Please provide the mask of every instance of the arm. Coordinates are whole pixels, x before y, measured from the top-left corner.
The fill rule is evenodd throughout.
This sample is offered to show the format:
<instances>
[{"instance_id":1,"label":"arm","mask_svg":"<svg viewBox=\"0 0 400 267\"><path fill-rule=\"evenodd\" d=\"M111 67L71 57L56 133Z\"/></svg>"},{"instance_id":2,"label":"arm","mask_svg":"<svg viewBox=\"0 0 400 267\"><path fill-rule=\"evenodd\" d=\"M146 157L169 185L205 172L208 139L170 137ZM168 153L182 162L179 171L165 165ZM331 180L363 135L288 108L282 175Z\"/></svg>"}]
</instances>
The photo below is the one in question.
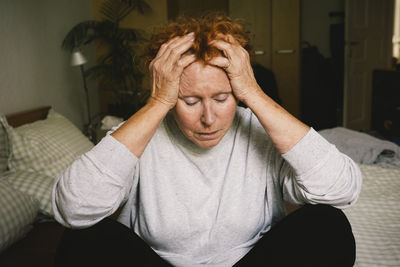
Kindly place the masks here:
<instances>
[{"instance_id":1,"label":"arm","mask_svg":"<svg viewBox=\"0 0 400 267\"><path fill-rule=\"evenodd\" d=\"M257 117L260 122L270 137L278 151L283 154L291 149L311 128L297 119L266 95L256 82L247 51L234 40L232 36L223 36L219 35L220 39L212 41L210 44L223 51L226 57L215 57L210 63L225 69L230 80L232 89L235 96L249 107Z\"/></svg>"},{"instance_id":2,"label":"arm","mask_svg":"<svg viewBox=\"0 0 400 267\"><path fill-rule=\"evenodd\" d=\"M284 109L263 92L257 85L254 89L254 93L246 95L242 100L253 112L257 117L263 127L269 135L275 146L280 153L283 154L287 152L297 144L306 134L311 129Z\"/></svg>"},{"instance_id":3,"label":"arm","mask_svg":"<svg viewBox=\"0 0 400 267\"><path fill-rule=\"evenodd\" d=\"M362 176L358 167L350 158L340 152L316 132L290 114L264 93L257 83L254 76L247 51L236 42L232 36L224 36L220 35L219 39L209 43L222 51L225 57L218 57L212 60L212 64L225 68L231 84L232 89L236 97L250 108L266 131L280 154L285 160L282 164L279 175L283 185L285 199L293 203L323 203L333 205L337 207L346 207L354 203L360 193Z\"/></svg>"},{"instance_id":4,"label":"arm","mask_svg":"<svg viewBox=\"0 0 400 267\"><path fill-rule=\"evenodd\" d=\"M119 128L111 134L114 138L127 147L135 156L140 157L151 138L155 132L158 126L163 119L169 111L169 107L162 102L150 99L147 104L130 118Z\"/></svg>"},{"instance_id":5,"label":"arm","mask_svg":"<svg viewBox=\"0 0 400 267\"><path fill-rule=\"evenodd\" d=\"M331 144L315 131L311 129L291 150L282 155L284 161L279 171L279 175L283 189L283 195L285 200L291 203L298 204L303 204L307 203L316 204L328 204L342 209L353 205L358 198L361 189L362 181L362 175L358 166L352 159L339 151L335 146Z\"/></svg>"},{"instance_id":6,"label":"arm","mask_svg":"<svg viewBox=\"0 0 400 267\"><path fill-rule=\"evenodd\" d=\"M80 157L58 178L53 190L53 208L56 220L69 227L87 227L114 213L129 194L136 186L137 180L133 180L136 164L155 132L158 126L170 109L174 107L178 97L180 76L184 68L195 60L194 55L184 54L193 44L193 33L182 37L176 37L162 45L156 57L150 64L150 69L153 79L151 96L147 104L130 118L125 123L109 136L105 138L90 151Z\"/></svg>"},{"instance_id":7,"label":"arm","mask_svg":"<svg viewBox=\"0 0 400 267\"><path fill-rule=\"evenodd\" d=\"M81 228L90 226L96 223L102 219L112 214L117 210L121 203L127 199L130 189L136 181L133 180L135 170L138 159L127 148L112 137L108 135L98 144L91 150L77 158L69 168L58 176L53 188L52 197L52 203L55 220L68 227Z\"/></svg>"},{"instance_id":8,"label":"arm","mask_svg":"<svg viewBox=\"0 0 400 267\"><path fill-rule=\"evenodd\" d=\"M185 67L194 62L195 58L193 54L183 54L192 46L195 36L191 33L185 36L174 38L162 45L155 59L150 64L150 70L152 78L152 94L147 104L124 123L125 124L111 135L123 144L134 154L138 157L140 157L151 138L155 132L158 126L170 109L174 107L177 101L178 97L180 77Z\"/></svg>"}]
</instances>

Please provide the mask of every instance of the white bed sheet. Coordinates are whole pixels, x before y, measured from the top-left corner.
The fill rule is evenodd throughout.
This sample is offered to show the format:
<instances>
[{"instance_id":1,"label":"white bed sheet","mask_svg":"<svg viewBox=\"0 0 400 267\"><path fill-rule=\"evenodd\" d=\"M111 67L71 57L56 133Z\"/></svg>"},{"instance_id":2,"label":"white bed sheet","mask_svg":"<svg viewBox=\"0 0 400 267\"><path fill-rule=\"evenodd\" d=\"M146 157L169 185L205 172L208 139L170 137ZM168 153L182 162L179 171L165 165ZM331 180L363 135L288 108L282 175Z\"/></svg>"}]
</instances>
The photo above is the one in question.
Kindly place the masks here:
<instances>
[{"instance_id":1,"label":"white bed sheet","mask_svg":"<svg viewBox=\"0 0 400 267\"><path fill-rule=\"evenodd\" d=\"M392 168L384 168L374 165L359 165L364 177L362 189L358 200L355 205L345 210L344 211L350 221L356 241L356 262L355 266L359 267L370 266L400 266L400 169Z\"/></svg>"}]
</instances>

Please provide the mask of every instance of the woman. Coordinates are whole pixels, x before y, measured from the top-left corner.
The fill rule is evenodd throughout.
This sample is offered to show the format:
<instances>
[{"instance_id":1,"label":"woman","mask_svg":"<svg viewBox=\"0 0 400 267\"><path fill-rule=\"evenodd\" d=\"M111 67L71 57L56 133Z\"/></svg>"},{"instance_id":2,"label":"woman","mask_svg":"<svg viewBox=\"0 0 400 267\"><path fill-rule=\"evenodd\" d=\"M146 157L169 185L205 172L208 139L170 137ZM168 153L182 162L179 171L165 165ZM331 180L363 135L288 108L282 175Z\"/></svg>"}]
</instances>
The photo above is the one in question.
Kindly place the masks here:
<instances>
[{"instance_id":1,"label":"woman","mask_svg":"<svg viewBox=\"0 0 400 267\"><path fill-rule=\"evenodd\" d=\"M67 231L58 251L57 264L74 265L91 263L95 266L114 263L117 259L130 265L161 266L171 264L175 266L254 266L353 266L355 254L354 240L348 220L339 209L348 207L356 201L361 188L361 174L356 164L321 137L318 133L292 116L263 92L256 82L250 63L248 37L242 27L227 17L219 16L206 16L200 19L186 18L170 23L152 38L149 48L149 69L152 76L152 94L147 104L91 150L79 158L58 178L53 194L55 219L68 227L85 229ZM285 218L284 200L304 206ZM118 223L106 218L121 207ZM249 108L237 107L238 100Z\"/></svg>"}]
</instances>

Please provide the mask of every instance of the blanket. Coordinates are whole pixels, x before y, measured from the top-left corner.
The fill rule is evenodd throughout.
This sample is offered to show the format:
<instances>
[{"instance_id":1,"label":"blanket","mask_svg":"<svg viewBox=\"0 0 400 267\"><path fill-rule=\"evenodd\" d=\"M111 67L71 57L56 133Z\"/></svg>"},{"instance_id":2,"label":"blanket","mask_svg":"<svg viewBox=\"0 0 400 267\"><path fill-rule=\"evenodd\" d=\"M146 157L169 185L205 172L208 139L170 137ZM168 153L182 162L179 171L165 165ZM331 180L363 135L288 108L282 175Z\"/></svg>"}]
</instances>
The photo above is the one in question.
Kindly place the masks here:
<instances>
[{"instance_id":1,"label":"blanket","mask_svg":"<svg viewBox=\"0 0 400 267\"><path fill-rule=\"evenodd\" d=\"M400 168L400 146L393 142L380 139L362 132L356 131L341 127L335 127L335 128L320 130L319 133L330 142L336 146L338 150L347 155L359 164L372 165L376 165L389 168Z\"/></svg>"}]
</instances>

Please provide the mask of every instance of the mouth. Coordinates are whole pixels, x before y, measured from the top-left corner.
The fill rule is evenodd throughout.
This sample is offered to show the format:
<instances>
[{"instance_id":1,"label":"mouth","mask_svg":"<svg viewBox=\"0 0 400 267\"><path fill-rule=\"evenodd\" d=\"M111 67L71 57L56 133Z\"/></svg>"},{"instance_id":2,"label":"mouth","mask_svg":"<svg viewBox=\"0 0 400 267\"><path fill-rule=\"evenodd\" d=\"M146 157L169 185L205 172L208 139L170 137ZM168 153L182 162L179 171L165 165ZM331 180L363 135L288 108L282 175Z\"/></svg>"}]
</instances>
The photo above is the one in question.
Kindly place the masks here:
<instances>
[{"instance_id":1,"label":"mouth","mask_svg":"<svg viewBox=\"0 0 400 267\"><path fill-rule=\"evenodd\" d=\"M217 134L218 133L218 129L217 131L209 132L198 132L197 134L200 136L207 137L211 137Z\"/></svg>"}]
</instances>

